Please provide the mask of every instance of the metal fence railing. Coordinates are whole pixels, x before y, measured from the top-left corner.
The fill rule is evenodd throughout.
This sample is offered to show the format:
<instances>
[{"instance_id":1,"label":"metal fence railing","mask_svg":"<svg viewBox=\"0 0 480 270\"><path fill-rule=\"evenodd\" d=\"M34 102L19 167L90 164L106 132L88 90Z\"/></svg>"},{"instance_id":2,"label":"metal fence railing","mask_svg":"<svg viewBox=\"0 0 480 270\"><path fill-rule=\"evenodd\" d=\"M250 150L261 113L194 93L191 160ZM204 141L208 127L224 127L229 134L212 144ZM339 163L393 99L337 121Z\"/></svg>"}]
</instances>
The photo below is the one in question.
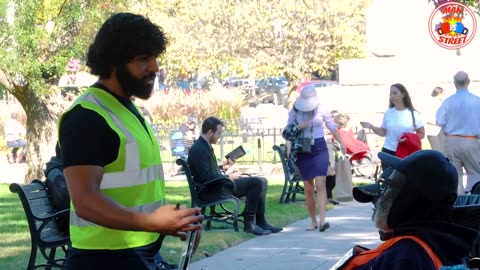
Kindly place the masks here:
<instances>
[{"instance_id":1,"label":"metal fence railing","mask_svg":"<svg viewBox=\"0 0 480 270\"><path fill-rule=\"evenodd\" d=\"M222 161L227 153L241 144L246 151L248 153L236 163L253 164L260 164L264 162L276 163L278 158L274 154L272 147L276 144L281 144L285 142L281 135L282 129L280 128L253 128L245 126L243 128L227 127L224 131L218 143L213 146L216 156ZM172 153L171 136L176 132L178 132L178 125L160 125L154 124L153 127L157 137L162 153L162 160L165 162L173 162L179 157Z\"/></svg>"},{"instance_id":2,"label":"metal fence railing","mask_svg":"<svg viewBox=\"0 0 480 270\"><path fill-rule=\"evenodd\" d=\"M221 138L217 144L213 146L214 152L221 163L224 159L225 155L241 144L247 153L247 154L239 160L235 162L240 165L253 165L258 166L257 172L262 172L263 168L281 165L279 158L272 149L272 146L286 143L282 136L282 132L283 128L267 127L262 127L261 120L255 122L231 123L225 128ZM154 124L153 127L155 132L161 149L162 159L164 163L172 163L172 168L178 155L172 151L171 138L172 134L178 131L178 124ZM367 132L367 138L371 149L378 149L382 144L382 138L370 132Z\"/></svg>"}]
</instances>

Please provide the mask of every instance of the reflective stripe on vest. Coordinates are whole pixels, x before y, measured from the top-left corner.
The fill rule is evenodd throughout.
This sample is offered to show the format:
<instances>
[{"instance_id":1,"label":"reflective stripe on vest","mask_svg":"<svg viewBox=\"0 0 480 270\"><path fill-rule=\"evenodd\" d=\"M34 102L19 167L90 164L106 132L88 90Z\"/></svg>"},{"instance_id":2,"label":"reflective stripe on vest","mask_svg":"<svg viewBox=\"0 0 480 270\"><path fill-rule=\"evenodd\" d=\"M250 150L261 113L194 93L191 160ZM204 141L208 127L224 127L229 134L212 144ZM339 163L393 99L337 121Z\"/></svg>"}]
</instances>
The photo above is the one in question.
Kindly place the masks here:
<instances>
[{"instance_id":1,"label":"reflective stripe on vest","mask_svg":"<svg viewBox=\"0 0 480 270\"><path fill-rule=\"evenodd\" d=\"M161 202L154 202L154 203L142 205L141 206L133 207L128 208L129 210L139 212L143 212L150 213L154 211L159 208L162 204ZM74 224L78 227L94 226L98 226L97 225L81 218L76 215L71 215L70 218L70 224Z\"/></svg>"},{"instance_id":2,"label":"reflective stripe on vest","mask_svg":"<svg viewBox=\"0 0 480 270\"><path fill-rule=\"evenodd\" d=\"M97 88L89 88L75 103L71 108L78 105L96 112L104 118L107 123L118 135L120 139L120 145L117 160L104 166L104 173L100 187L100 191L105 195L130 210L149 214L165 203L163 171L161 163L159 148L156 138L151 128L148 124L148 135L136 116L132 113L114 97L105 91ZM71 203L70 222L70 234L73 247L81 249L108 249L112 250L130 248L147 245L157 240L159 233L113 230L88 221L77 216L74 207Z\"/></svg>"},{"instance_id":3,"label":"reflective stripe on vest","mask_svg":"<svg viewBox=\"0 0 480 270\"><path fill-rule=\"evenodd\" d=\"M431 259L436 269L440 269L443 265L443 264L439 258L423 240L415 236L399 236L390 239L380 244L377 248L365 251L353 257L349 260L342 266L337 269L344 270L353 270L361 266L366 264L370 261L381 255L396 243L401 240L406 239L410 239L414 241L418 244L424 249Z\"/></svg>"}]
</instances>

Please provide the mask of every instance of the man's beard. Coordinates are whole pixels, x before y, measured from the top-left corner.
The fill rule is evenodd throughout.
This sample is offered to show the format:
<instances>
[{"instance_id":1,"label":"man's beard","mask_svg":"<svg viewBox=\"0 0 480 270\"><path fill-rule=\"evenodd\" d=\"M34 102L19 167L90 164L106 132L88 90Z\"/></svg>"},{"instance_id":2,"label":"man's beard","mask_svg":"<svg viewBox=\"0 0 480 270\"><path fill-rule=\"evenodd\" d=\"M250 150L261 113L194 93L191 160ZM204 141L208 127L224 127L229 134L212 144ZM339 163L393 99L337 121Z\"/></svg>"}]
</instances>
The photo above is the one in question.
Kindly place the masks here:
<instances>
[{"instance_id":1,"label":"man's beard","mask_svg":"<svg viewBox=\"0 0 480 270\"><path fill-rule=\"evenodd\" d=\"M375 209L372 217L375 224L377 228L384 232L388 232L392 230L388 225L388 219L393 203L397 196L400 190L396 189L389 188L375 203Z\"/></svg>"},{"instance_id":2,"label":"man's beard","mask_svg":"<svg viewBox=\"0 0 480 270\"><path fill-rule=\"evenodd\" d=\"M153 90L153 84L149 84L149 81L155 81L155 73L152 73L140 79L134 77L128 70L126 65L121 65L117 67L117 78L119 83L123 89L127 96L134 96L144 100L148 99L151 95Z\"/></svg>"},{"instance_id":3,"label":"man's beard","mask_svg":"<svg viewBox=\"0 0 480 270\"><path fill-rule=\"evenodd\" d=\"M210 139L210 143L212 144L216 144L218 140L219 139L216 139L213 135Z\"/></svg>"}]
</instances>

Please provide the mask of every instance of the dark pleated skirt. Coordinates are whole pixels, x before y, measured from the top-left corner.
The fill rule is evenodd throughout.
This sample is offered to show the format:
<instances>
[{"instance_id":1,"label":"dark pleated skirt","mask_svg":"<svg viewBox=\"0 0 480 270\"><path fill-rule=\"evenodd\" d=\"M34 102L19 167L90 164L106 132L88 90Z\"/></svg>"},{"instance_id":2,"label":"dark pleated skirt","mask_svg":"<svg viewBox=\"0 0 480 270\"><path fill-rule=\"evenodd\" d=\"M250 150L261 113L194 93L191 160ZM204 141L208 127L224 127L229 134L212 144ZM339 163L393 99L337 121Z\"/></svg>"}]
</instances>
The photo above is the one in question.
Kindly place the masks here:
<instances>
[{"instance_id":1,"label":"dark pleated skirt","mask_svg":"<svg viewBox=\"0 0 480 270\"><path fill-rule=\"evenodd\" d=\"M297 153L297 165L302 176L303 180L310 180L318 176L326 176L328 167L329 159L329 155L325 139L323 138L316 138L312 147L312 153Z\"/></svg>"}]
</instances>

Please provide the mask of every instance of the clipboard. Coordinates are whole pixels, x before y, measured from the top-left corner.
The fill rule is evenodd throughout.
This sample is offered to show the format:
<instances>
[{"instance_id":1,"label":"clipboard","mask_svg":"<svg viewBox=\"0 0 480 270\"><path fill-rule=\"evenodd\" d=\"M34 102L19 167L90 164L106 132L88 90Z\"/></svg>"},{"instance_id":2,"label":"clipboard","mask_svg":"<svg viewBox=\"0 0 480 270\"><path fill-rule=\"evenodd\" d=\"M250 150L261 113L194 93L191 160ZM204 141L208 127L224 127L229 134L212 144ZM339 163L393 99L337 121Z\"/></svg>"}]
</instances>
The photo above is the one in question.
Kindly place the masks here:
<instances>
[{"instance_id":1,"label":"clipboard","mask_svg":"<svg viewBox=\"0 0 480 270\"><path fill-rule=\"evenodd\" d=\"M225 156L226 159L237 160L245 155L246 155L246 151L244 149L242 145L240 145Z\"/></svg>"}]
</instances>

